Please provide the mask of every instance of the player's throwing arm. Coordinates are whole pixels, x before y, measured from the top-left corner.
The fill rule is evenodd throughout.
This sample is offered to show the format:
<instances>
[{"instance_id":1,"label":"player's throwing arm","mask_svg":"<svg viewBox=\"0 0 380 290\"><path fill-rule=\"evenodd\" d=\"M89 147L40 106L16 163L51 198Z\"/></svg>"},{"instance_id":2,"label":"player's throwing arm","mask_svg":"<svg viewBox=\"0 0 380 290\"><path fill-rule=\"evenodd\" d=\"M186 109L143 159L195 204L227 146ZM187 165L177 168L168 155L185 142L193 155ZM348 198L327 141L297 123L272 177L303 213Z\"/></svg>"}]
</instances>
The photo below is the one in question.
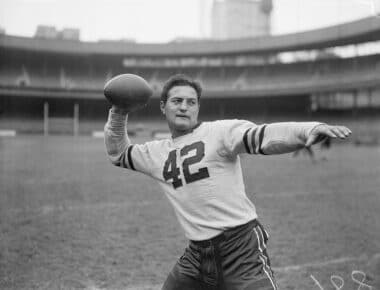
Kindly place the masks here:
<instances>
[{"instance_id":1,"label":"player's throwing arm","mask_svg":"<svg viewBox=\"0 0 380 290\"><path fill-rule=\"evenodd\" d=\"M148 102L153 93L153 91L149 84L141 77L133 74L121 74L109 80L105 85L104 90L104 94L106 98L112 105L113 118L109 117L109 121L106 125L105 129L105 141L108 155L111 161L114 165L121 166L126 163L121 162L125 159L126 151L130 143L128 136L126 133L125 129L128 113L139 109L147 105ZM107 126L113 126L111 131Z\"/></svg>"}]
</instances>

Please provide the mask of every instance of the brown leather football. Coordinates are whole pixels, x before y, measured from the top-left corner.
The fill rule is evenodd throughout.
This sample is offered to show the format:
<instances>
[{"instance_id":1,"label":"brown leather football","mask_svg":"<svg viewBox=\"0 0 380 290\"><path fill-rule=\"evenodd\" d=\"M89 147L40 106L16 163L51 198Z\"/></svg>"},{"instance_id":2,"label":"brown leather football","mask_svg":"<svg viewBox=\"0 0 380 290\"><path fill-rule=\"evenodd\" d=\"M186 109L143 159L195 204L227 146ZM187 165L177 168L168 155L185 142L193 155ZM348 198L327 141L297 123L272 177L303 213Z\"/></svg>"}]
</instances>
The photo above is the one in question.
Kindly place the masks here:
<instances>
[{"instance_id":1,"label":"brown leather football","mask_svg":"<svg viewBox=\"0 0 380 290\"><path fill-rule=\"evenodd\" d=\"M131 111L138 109L146 105L153 93L153 91L151 87L146 80L139 76L134 74L122 74L114 77L107 82L104 87L104 94L108 101L112 104L121 108L127 109Z\"/></svg>"}]
</instances>

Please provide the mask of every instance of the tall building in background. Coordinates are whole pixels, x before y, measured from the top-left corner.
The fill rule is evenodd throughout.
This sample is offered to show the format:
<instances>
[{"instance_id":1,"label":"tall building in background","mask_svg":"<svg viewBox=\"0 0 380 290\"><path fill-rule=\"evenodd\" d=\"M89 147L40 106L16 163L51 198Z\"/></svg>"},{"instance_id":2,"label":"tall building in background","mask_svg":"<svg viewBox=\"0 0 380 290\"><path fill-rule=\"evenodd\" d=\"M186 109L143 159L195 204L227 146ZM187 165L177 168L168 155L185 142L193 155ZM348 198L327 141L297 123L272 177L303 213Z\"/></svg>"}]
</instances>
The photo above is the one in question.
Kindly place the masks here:
<instances>
[{"instance_id":1,"label":"tall building in background","mask_svg":"<svg viewBox=\"0 0 380 290\"><path fill-rule=\"evenodd\" d=\"M214 0L211 13L211 37L217 39L242 38L269 35L271 29L270 20L271 12L273 7L272 0Z\"/></svg>"},{"instance_id":2,"label":"tall building in background","mask_svg":"<svg viewBox=\"0 0 380 290\"><path fill-rule=\"evenodd\" d=\"M208 4L209 4L208 1L201 0L199 1L198 2L198 7L199 13L198 11L199 19L199 34L200 38L207 38L208 36L208 30L207 32L209 22L208 19L208 11L209 13Z\"/></svg>"}]
</instances>

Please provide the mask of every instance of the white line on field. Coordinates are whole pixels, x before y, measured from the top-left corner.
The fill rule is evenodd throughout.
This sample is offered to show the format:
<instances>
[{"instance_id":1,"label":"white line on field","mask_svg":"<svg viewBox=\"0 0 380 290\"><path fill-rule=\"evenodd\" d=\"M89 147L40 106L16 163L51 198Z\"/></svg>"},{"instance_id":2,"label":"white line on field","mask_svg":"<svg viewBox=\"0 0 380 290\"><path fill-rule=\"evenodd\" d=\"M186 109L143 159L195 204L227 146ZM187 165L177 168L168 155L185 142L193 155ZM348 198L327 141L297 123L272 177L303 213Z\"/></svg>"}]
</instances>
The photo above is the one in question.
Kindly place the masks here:
<instances>
[{"instance_id":1,"label":"white line on field","mask_svg":"<svg viewBox=\"0 0 380 290\"><path fill-rule=\"evenodd\" d=\"M371 257L370 257L366 255L362 255L358 257L344 257L323 261L311 263L307 263L289 266L281 267L273 267L273 270L277 272L283 272L296 271L304 268L311 267L319 267L326 266L334 264L340 264L350 262L370 261L380 259L380 253L376 253L376 254Z\"/></svg>"},{"instance_id":2,"label":"white line on field","mask_svg":"<svg viewBox=\"0 0 380 290\"><path fill-rule=\"evenodd\" d=\"M32 208L34 207L26 208L12 208L7 210L7 212L13 214L17 214L27 212L34 213L32 217L44 216L52 213L61 212L81 210L99 210L109 208L120 208L144 206L155 204L159 201L148 200L150 201L143 201L133 202L135 201L112 203L105 203L87 204L69 205L65 204L51 205L45 205L40 207Z\"/></svg>"},{"instance_id":3,"label":"white line on field","mask_svg":"<svg viewBox=\"0 0 380 290\"><path fill-rule=\"evenodd\" d=\"M105 203L87 204L71 205L63 206L62 210L63 209L68 210L81 210L86 209L90 210L94 209L115 208L127 207L142 206L157 204L157 201L153 201L149 200L150 201L135 201L112 203Z\"/></svg>"},{"instance_id":4,"label":"white line on field","mask_svg":"<svg viewBox=\"0 0 380 290\"><path fill-rule=\"evenodd\" d=\"M284 192L266 193L260 192L256 193L256 192L252 195L256 198L264 198L283 197L289 197L306 196L325 195L345 194L347 193L331 192ZM378 195L380 194L379 192L359 192L361 193L357 195L369 195L373 194Z\"/></svg>"},{"instance_id":5,"label":"white line on field","mask_svg":"<svg viewBox=\"0 0 380 290\"><path fill-rule=\"evenodd\" d=\"M151 284L142 284L138 285L129 286L124 290L154 290L161 289L162 285L158 284L155 285Z\"/></svg>"}]
</instances>

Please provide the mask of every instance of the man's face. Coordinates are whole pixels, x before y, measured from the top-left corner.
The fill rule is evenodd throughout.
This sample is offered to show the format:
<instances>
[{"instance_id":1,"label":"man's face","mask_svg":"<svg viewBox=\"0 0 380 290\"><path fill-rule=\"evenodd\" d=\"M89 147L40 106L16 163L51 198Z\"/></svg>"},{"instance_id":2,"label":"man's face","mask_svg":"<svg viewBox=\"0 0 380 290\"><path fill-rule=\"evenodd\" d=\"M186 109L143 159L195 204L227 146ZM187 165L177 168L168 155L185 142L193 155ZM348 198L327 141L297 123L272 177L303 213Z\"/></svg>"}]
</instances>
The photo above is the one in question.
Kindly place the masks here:
<instances>
[{"instance_id":1,"label":"man's face","mask_svg":"<svg viewBox=\"0 0 380 290\"><path fill-rule=\"evenodd\" d=\"M196 125L198 121L199 105L197 93L193 87L184 85L185 86L175 86L170 89L168 93L168 97L166 103L161 102L161 110L166 117L169 127L171 130L173 135L178 135L184 134L190 131Z\"/></svg>"}]
</instances>

